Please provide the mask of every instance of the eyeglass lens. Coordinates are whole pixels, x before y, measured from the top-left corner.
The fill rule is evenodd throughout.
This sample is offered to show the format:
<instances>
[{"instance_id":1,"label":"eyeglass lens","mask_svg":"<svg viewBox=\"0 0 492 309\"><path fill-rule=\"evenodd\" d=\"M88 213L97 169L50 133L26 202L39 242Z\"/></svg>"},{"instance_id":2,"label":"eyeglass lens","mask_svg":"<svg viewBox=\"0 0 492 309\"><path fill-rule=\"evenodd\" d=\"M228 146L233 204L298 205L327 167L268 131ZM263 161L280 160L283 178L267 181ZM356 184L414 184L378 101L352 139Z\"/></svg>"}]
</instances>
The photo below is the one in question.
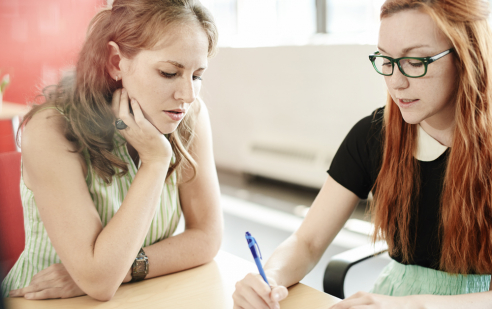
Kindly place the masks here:
<instances>
[{"instance_id":1,"label":"eyeglass lens","mask_svg":"<svg viewBox=\"0 0 492 309\"><path fill-rule=\"evenodd\" d=\"M422 61L415 59L400 59L400 65L404 72L406 74L410 76L419 76L425 74L425 65ZM387 75L391 75L393 71L392 65L391 61L385 58L381 57L375 57L374 64L378 72ZM396 67L396 62L395 65Z\"/></svg>"}]
</instances>

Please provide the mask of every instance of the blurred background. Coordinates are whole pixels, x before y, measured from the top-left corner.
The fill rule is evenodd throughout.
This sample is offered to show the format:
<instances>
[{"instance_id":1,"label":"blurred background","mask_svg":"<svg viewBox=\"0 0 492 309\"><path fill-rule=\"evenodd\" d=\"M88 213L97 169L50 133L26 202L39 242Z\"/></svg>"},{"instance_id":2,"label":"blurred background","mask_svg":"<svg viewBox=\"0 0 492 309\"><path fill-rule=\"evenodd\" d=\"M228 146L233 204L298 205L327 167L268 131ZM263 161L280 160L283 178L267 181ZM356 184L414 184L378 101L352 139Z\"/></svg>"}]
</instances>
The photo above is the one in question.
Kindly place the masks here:
<instances>
[{"instance_id":1,"label":"blurred background","mask_svg":"<svg viewBox=\"0 0 492 309\"><path fill-rule=\"evenodd\" d=\"M382 77L375 73L367 57L376 50L381 0L201 0L214 15L220 32L219 53L210 60L209 68L204 76L201 95L209 108L213 131L215 158L219 176L225 220L225 233L222 249L252 261L244 236L245 231L250 231L259 242L264 258L268 258L276 247L299 226L326 177L326 172L338 147L349 130L357 121L385 103L385 87ZM44 86L56 83L64 70L74 66L90 20L100 7L112 4L102 0L0 0L0 79L8 73L10 82L3 95L3 108L0 114L0 152L16 151L13 132L21 116ZM324 268L332 255L368 243L371 226L365 212L367 201L362 201L351 218L325 254L319 264L302 282L321 290ZM347 295L361 289L366 290L389 258L384 256L375 261L375 266L354 268L346 281Z\"/></svg>"}]
</instances>

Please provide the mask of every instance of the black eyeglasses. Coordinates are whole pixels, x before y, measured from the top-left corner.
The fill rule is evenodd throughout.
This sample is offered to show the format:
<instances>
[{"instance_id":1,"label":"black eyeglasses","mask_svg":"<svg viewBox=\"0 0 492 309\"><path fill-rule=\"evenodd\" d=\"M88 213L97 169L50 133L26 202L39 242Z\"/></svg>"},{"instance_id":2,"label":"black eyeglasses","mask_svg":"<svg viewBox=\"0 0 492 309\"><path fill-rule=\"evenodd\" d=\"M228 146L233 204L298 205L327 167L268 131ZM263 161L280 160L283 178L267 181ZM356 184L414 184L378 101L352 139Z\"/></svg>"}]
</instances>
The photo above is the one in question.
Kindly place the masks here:
<instances>
[{"instance_id":1,"label":"black eyeglasses","mask_svg":"<svg viewBox=\"0 0 492 309\"><path fill-rule=\"evenodd\" d=\"M401 73L405 76L412 78L416 78L424 76L427 72L427 66L431 63L441 58L455 50L452 48L431 57L403 57L395 59L387 56L380 55L378 51L373 54L369 55L369 60L371 61L374 68L379 74L386 76L391 76L394 71L394 67L395 63L396 63Z\"/></svg>"}]
</instances>

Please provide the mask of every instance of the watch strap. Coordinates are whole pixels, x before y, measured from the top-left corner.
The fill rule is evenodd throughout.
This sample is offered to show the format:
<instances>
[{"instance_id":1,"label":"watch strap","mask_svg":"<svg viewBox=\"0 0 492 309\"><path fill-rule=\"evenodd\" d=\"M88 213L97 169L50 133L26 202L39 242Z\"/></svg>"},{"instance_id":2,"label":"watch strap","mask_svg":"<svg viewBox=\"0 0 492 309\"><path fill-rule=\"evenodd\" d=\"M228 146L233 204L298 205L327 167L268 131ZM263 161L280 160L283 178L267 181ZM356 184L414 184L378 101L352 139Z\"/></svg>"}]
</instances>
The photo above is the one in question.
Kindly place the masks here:
<instances>
[{"instance_id":1,"label":"watch strap","mask_svg":"<svg viewBox=\"0 0 492 309\"><path fill-rule=\"evenodd\" d=\"M141 248L134 261L132 265L132 270L131 272L132 278L130 282L134 282L143 280L146 276L148 273L149 267L149 263L148 258L145 253L143 249Z\"/></svg>"}]
</instances>

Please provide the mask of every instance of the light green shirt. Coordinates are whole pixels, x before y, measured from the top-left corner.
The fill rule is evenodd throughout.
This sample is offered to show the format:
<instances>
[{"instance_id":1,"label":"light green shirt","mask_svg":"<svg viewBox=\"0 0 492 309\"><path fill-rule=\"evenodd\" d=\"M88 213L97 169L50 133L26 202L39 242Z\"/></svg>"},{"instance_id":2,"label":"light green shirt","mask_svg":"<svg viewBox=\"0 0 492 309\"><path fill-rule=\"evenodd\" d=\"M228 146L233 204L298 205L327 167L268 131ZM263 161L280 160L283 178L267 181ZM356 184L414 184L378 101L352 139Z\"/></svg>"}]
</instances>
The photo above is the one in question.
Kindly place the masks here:
<instances>
[{"instance_id":1,"label":"light green shirt","mask_svg":"<svg viewBox=\"0 0 492 309\"><path fill-rule=\"evenodd\" d=\"M21 288L28 286L33 276L40 271L55 263L61 263L60 259L52 245L38 211L32 191L27 188L21 176L20 188L24 219L25 235L25 248L18 260L2 282L1 291L3 296L7 297L10 290ZM106 184L95 172L89 160L86 159L88 170L86 181L87 186L104 228L118 210L122 203L137 173L137 169L127 150L127 144L123 137L117 133L114 138L115 148L112 153L127 163L129 168L128 173L122 177L114 176L110 185ZM176 182L176 175L174 171L165 184L160 199L160 205L157 209L142 247L145 247L171 236L177 227L181 214L181 210L178 189Z\"/></svg>"}]
</instances>

